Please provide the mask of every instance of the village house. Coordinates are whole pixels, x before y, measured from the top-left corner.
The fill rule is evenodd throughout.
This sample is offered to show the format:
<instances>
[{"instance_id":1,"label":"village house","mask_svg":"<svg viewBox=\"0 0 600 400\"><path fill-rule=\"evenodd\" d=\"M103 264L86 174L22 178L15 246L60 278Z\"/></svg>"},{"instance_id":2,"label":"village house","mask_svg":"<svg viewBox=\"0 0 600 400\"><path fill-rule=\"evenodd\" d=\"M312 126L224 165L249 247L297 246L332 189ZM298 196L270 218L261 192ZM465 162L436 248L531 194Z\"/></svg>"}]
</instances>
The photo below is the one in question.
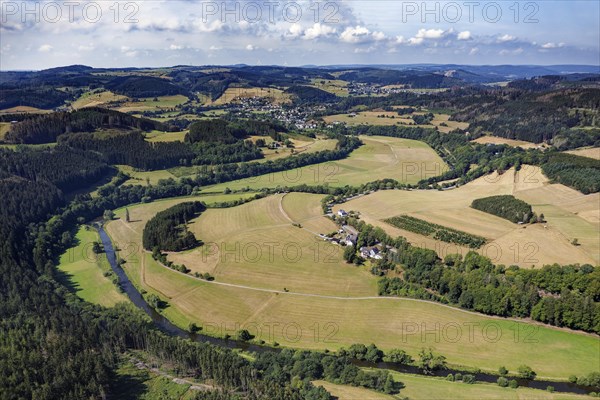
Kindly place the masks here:
<instances>
[{"instance_id":1,"label":"village house","mask_svg":"<svg viewBox=\"0 0 600 400\"><path fill-rule=\"evenodd\" d=\"M338 216L343 217L347 216L348 214L345 210L341 209L337 212Z\"/></svg>"},{"instance_id":2,"label":"village house","mask_svg":"<svg viewBox=\"0 0 600 400\"><path fill-rule=\"evenodd\" d=\"M374 246L370 247L361 247L360 249L360 253L363 258L365 258L382 259L383 257L378 247Z\"/></svg>"}]
</instances>

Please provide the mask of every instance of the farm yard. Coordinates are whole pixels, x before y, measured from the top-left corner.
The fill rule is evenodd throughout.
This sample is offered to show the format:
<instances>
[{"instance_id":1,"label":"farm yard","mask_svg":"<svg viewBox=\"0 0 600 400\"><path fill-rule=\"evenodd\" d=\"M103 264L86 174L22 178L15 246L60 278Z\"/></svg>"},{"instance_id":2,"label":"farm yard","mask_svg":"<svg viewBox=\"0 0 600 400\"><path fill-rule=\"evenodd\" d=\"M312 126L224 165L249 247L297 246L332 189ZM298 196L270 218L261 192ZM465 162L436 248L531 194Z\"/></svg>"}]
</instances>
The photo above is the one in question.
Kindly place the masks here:
<instances>
[{"instance_id":1,"label":"farm yard","mask_svg":"<svg viewBox=\"0 0 600 400\"><path fill-rule=\"evenodd\" d=\"M311 165L305 167L243 179L206 187L203 192L221 192L227 188L234 190L242 189L247 187L256 188L284 186L293 186L303 184L315 185L326 184L337 187L347 185L356 185L373 181L378 179L389 178L408 183L415 183L422 179L439 174L446 170L447 166L443 160L424 142L406 139L374 136L359 136L364 145L355 150L346 158L341 160Z\"/></svg>"},{"instance_id":2,"label":"farm yard","mask_svg":"<svg viewBox=\"0 0 600 400\"><path fill-rule=\"evenodd\" d=\"M599 247L600 240L598 208L599 194L585 195L559 184L551 184L537 167L526 166L517 173L512 169L499 176L495 173L481 178L455 189L443 191L425 191L421 190L405 191L381 191L354 199L346 203L334 206L334 211L341 209L358 211L363 221L380 227L393 236L404 236L414 245L435 250L443 256L452 253L466 254L469 248L446 243L387 224L383 220L396 216L401 212L417 218L487 238L489 242L477 251L491 258L494 263L530 267L556 263L589 263L595 265L600 262ZM532 205L534 211L545 216L547 223L529 225L518 225L498 217L470 208L471 202L476 199L501 194L510 194ZM581 245L576 246L571 243L576 237Z\"/></svg>"}]
</instances>

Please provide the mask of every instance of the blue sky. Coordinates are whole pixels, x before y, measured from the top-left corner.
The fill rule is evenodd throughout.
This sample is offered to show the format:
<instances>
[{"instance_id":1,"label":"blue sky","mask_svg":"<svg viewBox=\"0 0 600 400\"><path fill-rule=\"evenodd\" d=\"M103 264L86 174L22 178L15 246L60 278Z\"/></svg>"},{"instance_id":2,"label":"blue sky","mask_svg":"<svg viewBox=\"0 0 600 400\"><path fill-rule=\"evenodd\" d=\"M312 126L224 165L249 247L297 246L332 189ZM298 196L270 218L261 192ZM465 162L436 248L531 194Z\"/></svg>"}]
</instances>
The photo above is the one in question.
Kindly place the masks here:
<instances>
[{"instance_id":1,"label":"blue sky","mask_svg":"<svg viewBox=\"0 0 600 400\"><path fill-rule=\"evenodd\" d=\"M600 1L426 1L346 1L324 2L294 1L192 1L81 1L76 5L59 1L25 2L0 0L0 69L38 69L71 64L83 64L99 67L195 65L219 64L286 65L445 63L472 64L600 64Z\"/></svg>"}]
</instances>

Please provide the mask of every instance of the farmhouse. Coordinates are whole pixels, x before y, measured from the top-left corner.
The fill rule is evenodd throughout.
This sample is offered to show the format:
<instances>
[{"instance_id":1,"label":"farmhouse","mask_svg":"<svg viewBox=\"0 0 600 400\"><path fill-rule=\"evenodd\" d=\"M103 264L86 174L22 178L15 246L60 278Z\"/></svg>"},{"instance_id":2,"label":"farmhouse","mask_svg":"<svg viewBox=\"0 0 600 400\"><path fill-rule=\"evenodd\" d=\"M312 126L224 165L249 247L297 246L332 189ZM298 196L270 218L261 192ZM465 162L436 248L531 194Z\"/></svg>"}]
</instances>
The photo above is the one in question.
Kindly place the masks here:
<instances>
[{"instance_id":1,"label":"farmhouse","mask_svg":"<svg viewBox=\"0 0 600 400\"><path fill-rule=\"evenodd\" d=\"M341 209L338 212L338 216L343 217L347 216L348 214L345 210Z\"/></svg>"},{"instance_id":2,"label":"farmhouse","mask_svg":"<svg viewBox=\"0 0 600 400\"><path fill-rule=\"evenodd\" d=\"M356 245L357 241L357 237L358 238L356 234L347 234L344 240L347 246L352 246Z\"/></svg>"},{"instance_id":3,"label":"farmhouse","mask_svg":"<svg viewBox=\"0 0 600 400\"><path fill-rule=\"evenodd\" d=\"M382 259L383 258L378 247L374 246L370 247L361 247L360 250L361 256L364 258Z\"/></svg>"}]
</instances>

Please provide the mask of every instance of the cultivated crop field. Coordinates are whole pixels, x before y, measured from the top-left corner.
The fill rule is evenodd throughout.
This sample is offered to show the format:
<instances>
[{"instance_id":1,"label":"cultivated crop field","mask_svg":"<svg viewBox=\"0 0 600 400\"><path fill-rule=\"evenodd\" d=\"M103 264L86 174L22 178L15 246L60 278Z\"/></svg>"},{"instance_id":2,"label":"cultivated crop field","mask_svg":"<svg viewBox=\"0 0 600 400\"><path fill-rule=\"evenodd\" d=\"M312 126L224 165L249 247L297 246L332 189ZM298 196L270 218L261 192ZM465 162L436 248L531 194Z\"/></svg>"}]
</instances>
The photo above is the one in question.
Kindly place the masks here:
<instances>
[{"instance_id":1,"label":"cultivated crop field","mask_svg":"<svg viewBox=\"0 0 600 400\"><path fill-rule=\"evenodd\" d=\"M382 298L365 290L371 277L359 268L342 263L340 254L334 255L336 262L331 265L281 259L256 269L244 259L243 244L292 240L305 247L314 236L308 230L329 228L327 220L320 221L317 215L320 196L305 194L276 195L229 209L209 209L188 225L201 240L224 238L228 253L224 260L218 258L213 270L216 281L209 282L161 266L146 252L141 252L139 242L145 221L158 212L186 199L174 199L128 207L132 222L126 223L121 219L108 223L107 230L126 262L124 268L137 287L158 295L169 304L162 312L174 322L185 328L192 322L202 326L204 333L217 336L234 335L242 327L250 330L258 340L294 347L316 349L335 349L355 343L374 343L384 349L400 347L415 356L422 347L431 347L448 357L450 363L478 367L492 371L503 365L513 371L525 360L541 376L565 379L570 374L583 374L596 368L600 350L598 337L543 326L490 317L428 302L399 298ZM236 198L240 195L198 197L206 201ZM290 220L300 223L304 228L292 226ZM240 266L234 262L237 255L243 261ZM475 327L472 336L467 332L468 326ZM190 259L201 260L201 252ZM434 333L423 334L421 329L428 329ZM124 213L122 209L115 214L122 218ZM195 250L178 256L194 254Z\"/></svg>"},{"instance_id":2,"label":"cultivated crop field","mask_svg":"<svg viewBox=\"0 0 600 400\"><path fill-rule=\"evenodd\" d=\"M317 164L295 169L242 179L206 187L204 192L221 192L228 187L233 190L249 187L254 188L285 186L293 186L301 184L317 185L326 184L333 186L358 185L379 179L390 178L407 183L415 183L424 178L437 175L446 170L447 166L437 153L426 144L419 141L387 137L373 136L361 136L364 145L355 150L346 158L341 160Z\"/></svg>"},{"instance_id":3,"label":"cultivated crop field","mask_svg":"<svg viewBox=\"0 0 600 400\"><path fill-rule=\"evenodd\" d=\"M92 243L95 241L100 242L99 234L91 228L87 229L81 227L76 235L77 245L70 248L61 256L57 268L63 273L62 278L66 285L74 291L76 295L86 301L108 307L114 306L117 302L124 302L129 299L117 289L116 285L111 282L111 278L104 276L104 273L112 271L105 254L94 254L92 250Z\"/></svg>"},{"instance_id":4,"label":"cultivated crop field","mask_svg":"<svg viewBox=\"0 0 600 400\"><path fill-rule=\"evenodd\" d=\"M446 243L389 225L382 221L402 213L431 222L487 238L489 243L477 251L492 258L493 263L529 267L555 263L589 263L596 266L599 262L600 230L598 214L598 203L600 199L599 194L585 195L559 184L550 184L537 167L526 166L517 173L512 169L499 176L495 173L478 179L459 188L443 191L424 191L420 190L406 191L381 191L354 199L346 203L334 207L334 211L341 209L359 211L365 222L381 227L393 236L405 236L412 244L436 250L442 256L458 252L464 255L470 249ZM499 194L510 194L532 205L534 211L545 216L547 224L519 225L503 219L471 208L470 204L475 199ZM575 246L570 243L576 237L581 246Z\"/></svg>"}]
</instances>

